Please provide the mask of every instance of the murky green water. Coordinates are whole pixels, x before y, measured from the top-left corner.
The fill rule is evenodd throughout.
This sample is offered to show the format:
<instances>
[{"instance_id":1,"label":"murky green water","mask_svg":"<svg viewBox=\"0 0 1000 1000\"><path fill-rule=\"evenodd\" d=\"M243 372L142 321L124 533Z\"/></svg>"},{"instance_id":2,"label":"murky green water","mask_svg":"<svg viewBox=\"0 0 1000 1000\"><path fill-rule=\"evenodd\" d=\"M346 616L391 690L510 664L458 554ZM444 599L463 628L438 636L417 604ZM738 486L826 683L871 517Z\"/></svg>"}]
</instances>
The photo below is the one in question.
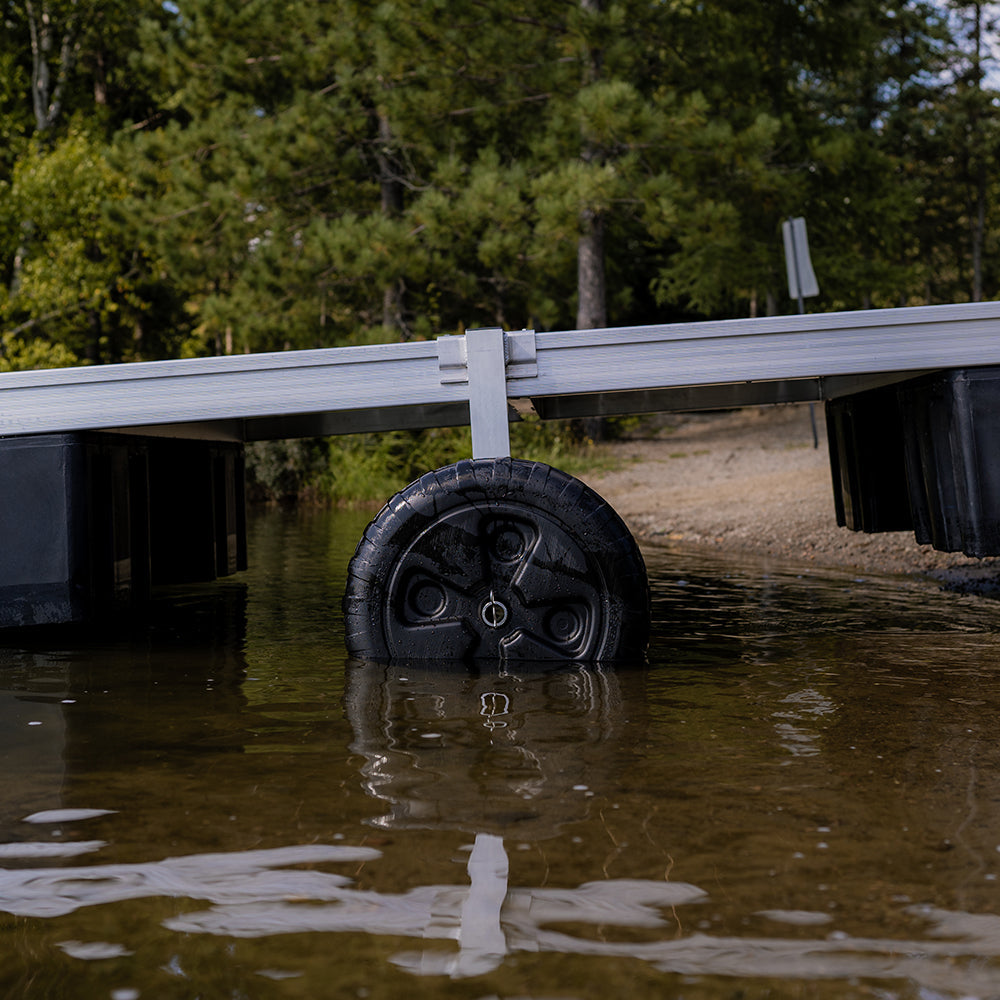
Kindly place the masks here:
<instances>
[{"instance_id":1,"label":"murky green water","mask_svg":"<svg viewBox=\"0 0 1000 1000\"><path fill-rule=\"evenodd\" d=\"M338 608L346 563L365 518L353 515L270 513L252 522L252 570L238 582L172 594L172 606L128 635L52 634L0 649L0 746L5 774L0 806L0 992L5 997L97 998L448 997L921 998L1000 997L1000 652L998 603L914 585L648 550L656 619L648 667L628 670L560 669L490 674L345 663Z\"/></svg>"}]
</instances>

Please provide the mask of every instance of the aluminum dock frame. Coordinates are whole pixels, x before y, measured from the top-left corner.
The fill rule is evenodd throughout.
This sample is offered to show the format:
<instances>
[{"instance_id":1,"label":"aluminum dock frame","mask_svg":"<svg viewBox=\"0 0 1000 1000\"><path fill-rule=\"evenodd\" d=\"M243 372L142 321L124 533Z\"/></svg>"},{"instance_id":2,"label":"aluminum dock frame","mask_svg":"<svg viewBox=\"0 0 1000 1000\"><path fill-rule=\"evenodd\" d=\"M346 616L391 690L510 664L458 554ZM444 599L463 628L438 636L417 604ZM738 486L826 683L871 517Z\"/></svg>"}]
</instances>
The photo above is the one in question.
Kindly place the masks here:
<instances>
[{"instance_id":1,"label":"aluminum dock frame","mask_svg":"<svg viewBox=\"0 0 1000 1000\"><path fill-rule=\"evenodd\" d=\"M479 330L429 341L0 374L0 626L81 619L118 597L133 601L161 579L202 579L244 566L242 443L257 440L471 424L475 459L496 459L509 455L508 423L532 411L543 419L734 407L804 401L827 403L837 518L851 529L873 531L912 528L920 541L976 555L1000 555L1000 303L967 304L559 332Z\"/></svg>"}]
</instances>

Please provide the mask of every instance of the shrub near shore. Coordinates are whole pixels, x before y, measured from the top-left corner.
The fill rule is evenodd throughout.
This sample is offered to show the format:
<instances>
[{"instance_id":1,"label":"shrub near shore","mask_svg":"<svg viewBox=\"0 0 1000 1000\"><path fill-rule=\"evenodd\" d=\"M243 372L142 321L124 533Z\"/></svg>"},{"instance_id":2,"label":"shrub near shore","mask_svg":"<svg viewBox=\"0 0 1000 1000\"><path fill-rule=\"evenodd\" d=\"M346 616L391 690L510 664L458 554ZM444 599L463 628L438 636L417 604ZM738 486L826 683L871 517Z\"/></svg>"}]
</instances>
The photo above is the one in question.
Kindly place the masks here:
<instances>
[{"instance_id":1,"label":"shrub near shore","mask_svg":"<svg viewBox=\"0 0 1000 1000\"><path fill-rule=\"evenodd\" d=\"M350 435L328 438L253 443L247 446L248 489L251 502L306 502L352 505L379 504L425 472L472 456L470 428L465 427ZM537 418L511 424L511 453L554 466L572 475L597 469L607 461L607 454L568 421L541 422Z\"/></svg>"}]
</instances>

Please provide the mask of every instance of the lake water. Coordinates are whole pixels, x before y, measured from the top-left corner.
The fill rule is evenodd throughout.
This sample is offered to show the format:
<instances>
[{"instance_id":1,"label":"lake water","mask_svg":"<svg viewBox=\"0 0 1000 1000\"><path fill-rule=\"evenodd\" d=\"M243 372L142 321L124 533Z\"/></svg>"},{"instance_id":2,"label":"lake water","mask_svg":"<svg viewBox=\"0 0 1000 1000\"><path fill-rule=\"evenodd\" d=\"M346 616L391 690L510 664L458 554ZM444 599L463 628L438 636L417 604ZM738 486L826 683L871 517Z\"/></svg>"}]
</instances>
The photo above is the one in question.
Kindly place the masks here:
<instances>
[{"instance_id":1,"label":"lake water","mask_svg":"<svg viewBox=\"0 0 1000 1000\"><path fill-rule=\"evenodd\" d=\"M176 590L129 633L56 632L20 639L0 647L0 742L5 775L0 810L0 994L7 998L598 998L951 998L1000 996L1000 606L990 599L942 592L930 585L647 548L655 624L647 665L619 670L580 667L483 673L444 666L389 668L346 661L339 611L345 568L366 515L273 511L251 520L251 571L211 587Z\"/></svg>"}]
</instances>

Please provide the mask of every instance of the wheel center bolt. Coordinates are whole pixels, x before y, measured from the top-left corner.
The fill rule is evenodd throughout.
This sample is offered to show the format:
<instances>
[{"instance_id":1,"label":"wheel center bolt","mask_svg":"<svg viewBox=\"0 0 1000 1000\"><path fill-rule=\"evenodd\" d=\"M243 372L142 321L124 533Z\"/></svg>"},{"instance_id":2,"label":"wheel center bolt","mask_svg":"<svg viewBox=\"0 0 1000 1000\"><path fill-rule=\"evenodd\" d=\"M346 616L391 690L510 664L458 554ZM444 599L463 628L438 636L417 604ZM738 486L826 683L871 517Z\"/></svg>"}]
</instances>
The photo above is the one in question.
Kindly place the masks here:
<instances>
[{"instance_id":1,"label":"wheel center bolt","mask_svg":"<svg viewBox=\"0 0 1000 1000\"><path fill-rule=\"evenodd\" d=\"M508 608L501 602L497 600L491 590L489 598L483 605L480 611L481 618L484 624L491 628L499 628L506 622L509 616Z\"/></svg>"}]
</instances>

